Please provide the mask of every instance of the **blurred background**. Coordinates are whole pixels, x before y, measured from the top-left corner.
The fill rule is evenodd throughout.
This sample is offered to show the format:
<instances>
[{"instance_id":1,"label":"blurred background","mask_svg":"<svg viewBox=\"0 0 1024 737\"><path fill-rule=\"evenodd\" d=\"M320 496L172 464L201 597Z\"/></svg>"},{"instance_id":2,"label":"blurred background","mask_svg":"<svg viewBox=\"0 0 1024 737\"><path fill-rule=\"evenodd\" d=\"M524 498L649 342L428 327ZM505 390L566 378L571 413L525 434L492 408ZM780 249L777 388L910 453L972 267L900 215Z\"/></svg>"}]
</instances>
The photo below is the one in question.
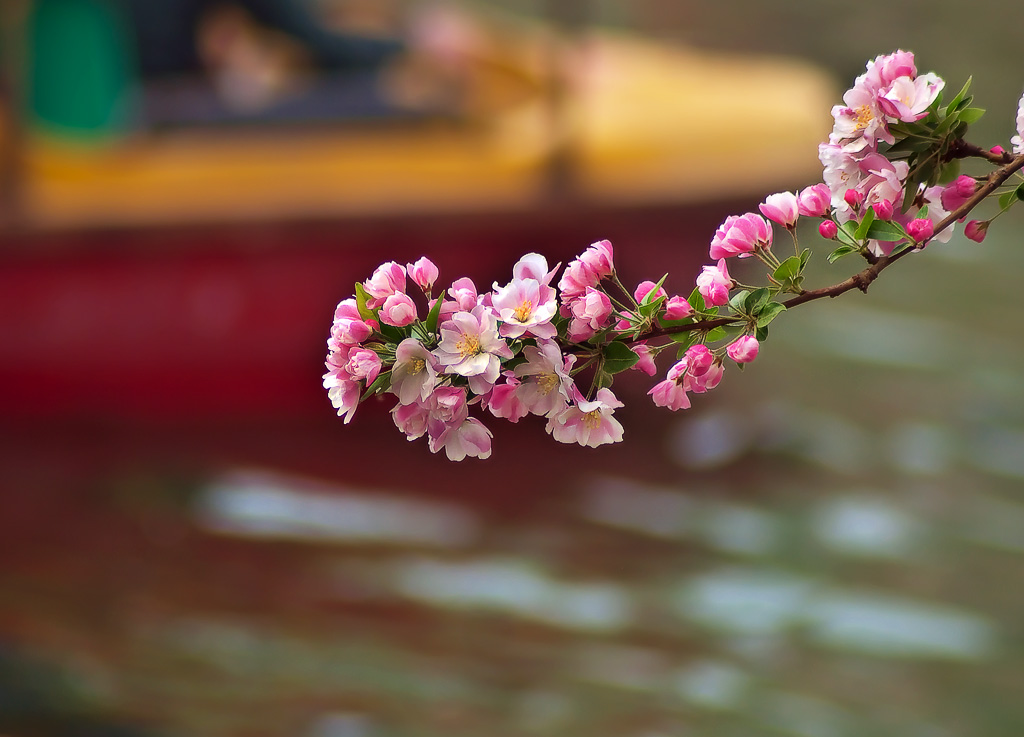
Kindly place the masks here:
<instances>
[{"instance_id":1,"label":"blurred background","mask_svg":"<svg viewBox=\"0 0 1024 737\"><path fill-rule=\"evenodd\" d=\"M656 410L645 396L651 380L631 374L617 382L626 442L596 451L553 444L539 422L488 422L495 435L492 459L452 464L401 438L382 403L367 402L347 427L334 415L319 381L333 306L382 261L432 257L445 280L505 281L520 254L536 250L564 263L596 239L610 238L626 283L670 273L669 291L687 293L717 224L775 192L819 181L816 145L831 129L830 108L871 57L904 47L956 89L973 73L976 104L989 110L971 140L1007 147L1024 73L1015 2L995 0L968 14L960 2L863 3L854 8L819 2L544 0L440 4L376 0L5 0L0 15L0 734L399 737L534 735L644 737L771 735L943 737L1019 733L1024 727L1024 498L1024 397L1018 291L1024 272L1020 213L998 219L982 246L959 237L903 261L863 294L802 308L776 322L757 362L679 415ZM821 252L809 278L817 285L843 278L855 264L824 266Z\"/></svg>"}]
</instances>

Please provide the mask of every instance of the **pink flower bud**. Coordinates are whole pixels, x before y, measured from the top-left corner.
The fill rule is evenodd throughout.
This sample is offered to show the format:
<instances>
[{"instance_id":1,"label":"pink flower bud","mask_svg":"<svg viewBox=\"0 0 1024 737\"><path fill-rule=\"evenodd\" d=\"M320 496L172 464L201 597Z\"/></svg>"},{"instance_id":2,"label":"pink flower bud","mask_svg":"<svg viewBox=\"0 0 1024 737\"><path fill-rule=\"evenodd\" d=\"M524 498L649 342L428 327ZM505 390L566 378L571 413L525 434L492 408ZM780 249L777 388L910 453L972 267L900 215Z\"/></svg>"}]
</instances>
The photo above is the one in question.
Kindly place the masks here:
<instances>
[{"instance_id":1,"label":"pink flower bud","mask_svg":"<svg viewBox=\"0 0 1024 737\"><path fill-rule=\"evenodd\" d=\"M815 217L822 217L829 209L831 202L831 194L827 185L822 183L803 189L798 196L798 211L800 215Z\"/></svg>"},{"instance_id":2,"label":"pink flower bud","mask_svg":"<svg viewBox=\"0 0 1024 737\"><path fill-rule=\"evenodd\" d=\"M990 221L971 220L966 224L964 233L967 238L980 243L985 239Z\"/></svg>"},{"instance_id":3,"label":"pink flower bud","mask_svg":"<svg viewBox=\"0 0 1024 737\"><path fill-rule=\"evenodd\" d=\"M872 208L877 219L885 221L888 221L892 219L894 212L894 207L892 202L887 200L883 200L873 204Z\"/></svg>"},{"instance_id":4,"label":"pink flower bud","mask_svg":"<svg viewBox=\"0 0 1024 737\"><path fill-rule=\"evenodd\" d=\"M637 286L633 296L638 303L641 303L644 299L654 288L656 286L654 282L645 280ZM655 295L651 299L652 302L663 296L667 296L667 294L663 288L659 288Z\"/></svg>"},{"instance_id":5,"label":"pink flower bud","mask_svg":"<svg viewBox=\"0 0 1024 737\"><path fill-rule=\"evenodd\" d=\"M632 349L639 359L633 368L643 372L650 376L654 376L657 372L657 367L655 361L655 357L650 347L643 341L633 344Z\"/></svg>"},{"instance_id":6,"label":"pink flower bud","mask_svg":"<svg viewBox=\"0 0 1024 737\"><path fill-rule=\"evenodd\" d=\"M425 292L429 292L439 275L438 267L430 260L426 256L422 257L413 264L407 264L407 270L408 276Z\"/></svg>"},{"instance_id":7,"label":"pink flower bud","mask_svg":"<svg viewBox=\"0 0 1024 737\"><path fill-rule=\"evenodd\" d=\"M764 202L759 205L760 212L769 219L787 228L791 228L796 224L799 214L799 205L797 195L791 192L781 192L768 196Z\"/></svg>"},{"instance_id":8,"label":"pink flower bud","mask_svg":"<svg viewBox=\"0 0 1024 737\"><path fill-rule=\"evenodd\" d=\"M721 306L728 303L729 291L732 286L732 280L727 269L725 259L721 258L714 266L706 265L702 267L702 273L696 278L696 285L707 306Z\"/></svg>"},{"instance_id":9,"label":"pink flower bud","mask_svg":"<svg viewBox=\"0 0 1024 737\"><path fill-rule=\"evenodd\" d=\"M943 209L951 212L962 206L975 192L977 185L976 181L971 177L966 175L962 175L941 190L940 201Z\"/></svg>"},{"instance_id":10,"label":"pink flower bud","mask_svg":"<svg viewBox=\"0 0 1024 737\"><path fill-rule=\"evenodd\" d=\"M417 319L417 313L415 304L409 296L402 292L397 292L386 299L379 313L381 321L386 324L398 327L402 327L411 323Z\"/></svg>"},{"instance_id":11,"label":"pink flower bud","mask_svg":"<svg viewBox=\"0 0 1024 737\"><path fill-rule=\"evenodd\" d=\"M931 220L926 218L918 218L911 221L907 226L907 231L911 238L917 243L922 243L930 238L933 234L934 230L934 226Z\"/></svg>"},{"instance_id":12,"label":"pink flower bud","mask_svg":"<svg viewBox=\"0 0 1024 737\"><path fill-rule=\"evenodd\" d=\"M856 209L863 203L864 197L863 193L855 189L848 189L844 194L843 199L851 208Z\"/></svg>"},{"instance_id":13,"label":"pink flower bud","mask_svg":"<svg viewBox=\"0 0 1024 737\"><path fill-rule=\"evenodd\" d=\"M819 233L824 239L831 240L835 238L838 232L838 227L836 223L830 220L825 220L819 226Z\"/></svg>"},{"instance_id":14,"label":"pink flower bud","mask_svg":"<svg viewBox=\"0 0 1024 737\"><path fill-rule=\"evenodd\" d=\"M1005 153L1005 149L999 145L995 145L990 149L990 153L995 154L993 155L1001 156Z\"/></svg>"},{"instance_id":15,"label":"pink flower bud","mask_svg":"<svg viewBox=\"0 0 1024 737\"><path fill-rule=\"evenodd\" d=\"M663 317L667 320L680 320L689 316L692 312L692 307L686 299L677 295L670 298L665 304L665 311Z\"/></svg>"},{"instance_id":16,"label":"pink flower bud","mask_svg":"<svg viewBox=\"0 0 1024 737\"><path fill-rule=\"evenodd\" d=\"M748 363L752 361L757 357L759 350L759 343L752 335L743 335L727 347L727 353L731 359L738 363Z\"/></svg>"}]
</instances>

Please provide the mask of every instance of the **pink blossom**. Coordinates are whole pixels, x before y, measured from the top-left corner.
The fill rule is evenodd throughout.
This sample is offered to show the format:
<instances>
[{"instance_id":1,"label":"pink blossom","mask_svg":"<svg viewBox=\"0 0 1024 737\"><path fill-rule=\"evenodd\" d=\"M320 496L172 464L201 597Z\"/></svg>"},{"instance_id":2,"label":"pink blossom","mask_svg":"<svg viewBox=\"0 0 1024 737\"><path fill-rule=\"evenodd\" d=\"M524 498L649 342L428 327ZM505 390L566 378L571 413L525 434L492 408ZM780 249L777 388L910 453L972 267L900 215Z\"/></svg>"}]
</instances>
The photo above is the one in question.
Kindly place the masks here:
<instances>
[{"instance_id":1,"label":"pink blossom","mask_svg":"<svg viewBox=\"0 0 1024 737\"><path fill-rule=\"evenodd\" d=\"M739 338L728 346L727 353L731 359L737 363L748 363L752 361L757 357L759 350L759 343L752 335L744 335Z\"/></svg>"},{"instance_id":2,"label":"pink blossom","mask_svg":"<svg viewBox=\"0 0 1024 737\"><path fill-rule=\"evenodd\" d=\"M398 327L408 325L417 320L417 309L415 304L408 294L401 292L396 292L386 298L379 312L380 320L386 324Z\"/></svg>"},{"instance_id":3,"label":"pink blossom","mask_svg":"<svg viewBox=\"0 0 1024 737\"><path fill-rule=\"evenodd\" d=\"M531 413L544 416L550 416L564 409L571 398L574 385L569 373L576 360L575 356L563 357L558 345L551 341L539 341L536 346L527 346L522 350L526 361L515 367L514 372L515 376L522 380L517 391L518 397Z\"/></svg>"},{"instance_id":4,"label":"pink blossom","mask_svg":"<svg viewBox=\"0 0 1024 737\"><path fill-rule=\"evenodd\" d=\"M894 214L894 207L892 202L887 200L882 200L871 205L877 219L885 221L891 220Z\"/></svg>"},{"instance_id":5,"label":"pink blossom","mask_svg":"<svg viewBox=\"0 0 1024 737\"><path fill-rule=\"evenodd\" d=\"M760 212L770 220L789 229L794 228L799 216L799 200L796 194L787 191L769 195L759 206Z\"/></svg>"},{"instance_id":6,"label":"pink blossom","mask_svg":"<svg viewBox=\"0 0 1024 737\"><path fill-rule=\"evenodd\" d=\"M820 183L801 190L798 196L798 212L800 215L813 217L821 217L825 215L829 209L831 198L831 194L827 184Z\"/></svg>"},{"instance_id":7,"label":"pink blossom","mask_svg":"<svg viewBox=\"0 0 1024 737\"><path fill-rule=\"evenodd\" d=\"M578 259L590 270L601 278L610 277L614 271L613 258L613 251L612 244L607 240L601 240L591 245Z\"/></svg>"},{"instance_id":8,"label":"pink blossom","mask_svg":"<svg viewBox=\"0 0 1024 737\"><path fill-rule=\"evenodd\" d=\"M558 285L563 300L570 299L584 292L589 287L596 287L602 279L611 276L614 270L612 245L609 241L603 240L593 244L577 259L569 263Z\"/></svg>"},{"instance_id":9,"label":"pink blossom","mask_svg":"<svg viewBox=\"0 0 1024 737\"><path fill-rule=\"evenodd\" d=\"M633 352L637 355L639 360L632 368L643 372L650 376L654 376L657 372L657 367L655 361L656 355L644 340L632 345Z\"/></svg>"},{"instance_id":10,"label":"pink blossom","mask_svg":"<svg viewBox=\"0 0 1024 737\"><path fill-rule=\"evenodd\" d=\"M359 314L355 298L349 298L339 303L336 309L328 346L333 350L342 345L354 345L359 344L366 340L373 332L371 325L364 321Z\"/></svg>"},{"instance_id":11,"label":"pink blossom","mask_svg":"<svg viewBox=\"0 0 1024 737\"><path fill-rule=\"evenodd\" d=\"M328 396L338 415L343 416L345 425L350 422L358 406L361 393L361 384L356 381L340 380L328 389Z\"/></svg>"},{"instance_id":12,"label":"pink blossom","mask_svg":"<svg viewBox=\"0 0 1024 737\"><path fill-rule=\"evenodd\" d=\"M906 227L908 235L917 243L922 243L932 237L934 226L931 220L927 218L918 218L911 221Z\"/></svg>"},{"instance_id":13,"label":"pink blossom","mask_svg":"<svg viewBox=\"0 0 1024 737\"><path fill-rule=\"evenodd\" d=\"M716 387L720 381L724 372L724 368L715 358L713 353L704 344L696 344L685 351L684 359L687 363L687 369L684 379L684 385L687 390L696 393L704 393Z\"/></svg>"},{"instance_id":14,"label":"pink blossom","mask_svg":"<svg viewBox=\"0 0 1024 737\"><path fill-rule=\"evenodd\" d=\"M640 283L636 288L633 295L637 303L642 303L647 296L655 287L657 283L647 280ZM656 293L650 298L650 303L662 297L667 297L667 293L663 288L659 287Z\"/></svg>"},{"instance_id":15,"label":"pink blossom","mask_svg":"<svg viewBox=\"0 0 1024 737\"><path fill-rule=\"evenodd\" d=\"M349 375L358 380L364 380L369 384L375 380L381 369L381 359L375 351L364 348L357 348L348 353L348 360L345 368Z\"/></svg>"},{"instance_id":16,"label":"pink blossom","mask_svg":"<svg viewBox=\"0 0 1024 737\"><path fill-rule=\"evenodd\" d=\"M439 269L431 260L424 256L417 260L415 263L407 265L407 271L408 275L425 293L429 294L434 284L439 276Z\"/></svg>"},{"instance_id":17,"label":"pink blossom","mask_svg":"<svg viewBox=\"0 0 1024 737\"><path fill-rule=\"evenodd\" d=\"M607 294L592 287L587 287L584 293L571 302L570 308L574 320L593 331L597 331L607 326L613 311L612 304Z\"/></svg>"},{"instance_id":18,"label":"pink blossom","mask_svg":"<svg viewBox=\"0 0 1024 737\"><path fill-rule=\"evenodd\" d=\"M547 263L546 259L543 255L535 253L529 253L520 258L518 262L513 266L513 279L533 279L545 286L549 285L553 277L561 264L557 264L550 272L547 267Z\"/></svg>"},{"instance_id":19,"label":"pink blossom","mask_svg":"<svg viewBox=\"0 0 1024 737\"><path fill-rule=\"evenodd\" d=\"M400 403L405 404L426 400L432 393L437 382L437 358L415 338L407 338L397 345L396 359L391 372L391 383L389 391L397 395Z\"/></svg>"},{"instance_id":20,"label":"pink blossom","mask_svg":"<svg viewBox=\"0 0 1024 737\"><path fill-rule=\"evenodd\" d=\"M482 402L483 406L496 417L508 419L511 423L516 423L530 411L526 404L522 401L518 393L521 383L511 372L507 372L505 383L495 384L490 393L485 396Z\"/></svg>"},{"instance_id":21,"label":"pink blossom","mask_svg":"<svg viewBox=\"0 0 1024 737\"><path fill-rule=\"evenodd\" d=\"M513 353L499 335L496 319L489 309L481 305L468 312L458 312L448 321L442 324L440 331L441 339L435 352L439 365L444 366L446 373L468 377L471 390L477 394L485 394L497 379L500 372L500 359L512 358Z\"/></svg>"},{"instance_id":22,"label":"pink blossom","mask_svg":"<svg viewBox=\"0 0 1024 737\"><path fill-rule=\"evenodd\" d=\"M819 144L819 159L823 165L823 179L831 194L831 203L833 207L849 209L844 200L844 195L846 191L859 185L864 176L861 167L860 159L845 151L838 144L828 143Z\"/></svg>"},{"instance_id":23,"label":"pink blossom","mask_svg":"<svg viewBox=\"0 0 1024 737\"><path fill-rule=\"evenodd\" d=\"M995 154L993 155L1001 156L1005 154L1005 149L999 145L995 145L989 149L990 153Z\"/></svg>"},{"instance_id":24,"label":"pink blossom","mask_svg":"<svg viewBox=\"0 0 1024 737\"><path fill-rule=\"evenodd\" d=\"M710 251L710 258L715 259L747 255L759 248L770 248L772 241L772 229L768 222L762 217L754 213L747 213L740 216L729 216L717 230L711 242Z\"/></svg>"},{"instance_id":25,"label":"pink blossom","mask_svg":"<svg viewBox=\"0 0 1024 737\"><path fill-rule=\"evenodd\" d=\"M880 55L873 60L868 62L866 72L857 81L869 89L876 91L882 90L888 87L899 77L915 77L917 73L913 52L898 50L888 55Z\"/></svg>"},{"instance_id":26,"label":"pink blossom","mask_svg":"<svg viewBox=\"0 0 1024 737\"><path fill-rule=\"evenodd\" d=\"M457 306L457 311L470 311L478 305L478 291L473 281L467 277L463 277L453 283L448 292Z\"/></svg>"},{"instance_id":27,"label":"pink blossom","mask_svg":"<svg viewBox=\"0 0 1024 737\"><path fill-rule=\"evenodd\" d=\"M663 314L663 318L670 321L680 320L689 316L693 312L692 307L684 297L677 295L668 299L665 305L665 311Z\"/></svg>"},{"instance_id":28,"label":"pink blossom","mask_svg":"<svg viewBox=\"0 0 1024 737\"><path fill-rule=\"evenodd\" d=\"M830 220L826 220L821 222L818 229L820 236L828 240L834 239L837 235L838 231L838 227L836 223Z\"/></svg>"},{"instance_id":29,"label":"pink blossom","mask_svg":"<svg viewBox=\"0 0 1024 737\"><path fill-rule=\"evenodd\" d=\"M971 220L966 224L964 232L966 237L976 242L982 242L986 236L990 221Z\"/></svg>"},{"instance_id":30,"label":"pink blossom","mask_svg":"<svg viewBox=\"0 0 1024 737\"><path fill-rule=\"evenodd\" d=\"M691 404L684 384L684 380L688 366L688 361L685 357L674 365L669 371L666 379L656 385L648 392L656 406L664 407L672 411L690 408Z\"/></svg>"},{"instance_id":31,"label":"pink blossom","mask_svg":"<svg viewBox=\"0 0 1024 737\"><path fill-rule=\"evenodd\" d=\"M429 410L425 405L418 401L406 404L398 404L390 411L396 427L406 435L407 440L414 440L426 434L429 417Z\"/></svg>"},{"instance_id":32,"label":"pink blossom","mask_svg":"<svg viewBox=\"0 0 1024 737\"><path fill-rule=\"evenodd\" d=\"M864 201L864 193L857 189L848 189L843 196L844 201L848 206L854 210L857 210Z\"/></svg>"},{"instance_id":33,"label":"pink blossom","mask_svg":"<svg viewBox=\"0 0 1024 737\"><path fill-rule=\"evenodd\" d=\"M514 338L527 334L546 339L553 338L557 331L551 321L557 311L555 290L533 278L517 278L504 287L495 286L495 291L491 299L493 309L502 323L500 330L501 336Z\"/></svg>"},{"instance_id":34,"label":"pink blossom","mask_svg":"<svg viewBox=\"0 0 1024 737\"><path fill-rule=\"evenodd\" d=\"M940 201L942 206L945 210L950 212L956 210L964 204L975 192L977 187L977 183L975 179L967 175L962 175L941 190Z\"/></svg>"},{"instance_id":35,"label":"pink blossom","mask_svg":"<svg viewBox=\"0 0 1024 737\"><path fill-rule=\"evenodd\" d=\"M468 417L456 426L449 428L443 435L436 438L431 438L429 445L431 452L435 453L443 447L448 459L452 461L460 461L468 457L476 457L484 460L491 455L493 434L477 418Z\"/></svg>"},{"instance_id":36,"label":"pink blossom","mask_svg":"<svg viewBox=\"0 0 1024 737\"><path fill-rule=\"evenodd\" d=\"M581 396L576 397L575 402L561 412L551 417L546 427L547 431L556 441L564 443L576 443L588 447L597 447L604 444L622 441L623 431L622 425L612 416L614 409L624 406L608 388L601 388L593 401L587 401Z\"/></svg>"},{"instance_id":37,"label":"pink blossom","mask_svg":"<svg viewBox=\"0 0 1024 737\"><path fill-rule=\"evenodd\" d=\"M362 284L368 296L367 304L371 309L375 309L382 304L390 295L406 291L406 269L393 261L388 261L378 267L370 278Z\"/></svg>"},{"instance_id":38,"label":"pink blossom","mask_svg":"<svg viewBox=\"0 0 1024 737\"><path fill-rule=\"evenodd\" d=\"M696 282L699 292L708 306L720 306L728 303L729 291L732 286L732 280L728 272L725 259L721 258L715 266L706 265L702 267L702 273L697 277Z\"/></svg>"},{"instance_id":39,"label":"pink blossom","mask_svg":"<svg viewBox=\"0 0 1024 737\"><path fill-rule=\"evenodd\" d=\"M944 86L944 81L932 72L913 79L909 76L900 76L893 80L878 96L878 104L885 114L905 122L914 122L928 115L927 110Z\"/></svg>"}]
</instances>

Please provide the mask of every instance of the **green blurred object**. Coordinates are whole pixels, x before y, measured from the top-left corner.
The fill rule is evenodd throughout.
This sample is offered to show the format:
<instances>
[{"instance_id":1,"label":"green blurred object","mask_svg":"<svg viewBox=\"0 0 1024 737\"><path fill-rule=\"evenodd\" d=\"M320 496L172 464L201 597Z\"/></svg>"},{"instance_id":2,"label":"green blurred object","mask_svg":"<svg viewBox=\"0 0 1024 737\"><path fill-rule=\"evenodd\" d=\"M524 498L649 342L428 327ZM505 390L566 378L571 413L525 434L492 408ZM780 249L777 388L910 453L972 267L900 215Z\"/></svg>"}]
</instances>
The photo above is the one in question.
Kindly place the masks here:
<instances>
[{"instance_id":1,"label":"green blurred object","mask_svg":"<svg viewBox=\"0 0 1024 737\"><path fill-rule=\"evenodd\" d=\"M132 101L135 84L134 61L129 33L116 6L103 0L35 0L27 22L29 64L27 86L28 118L31 125L58 131L63 134L88 137L105 136L123 131L132 121L134 107Z\"/></svg>"}]
</instances>

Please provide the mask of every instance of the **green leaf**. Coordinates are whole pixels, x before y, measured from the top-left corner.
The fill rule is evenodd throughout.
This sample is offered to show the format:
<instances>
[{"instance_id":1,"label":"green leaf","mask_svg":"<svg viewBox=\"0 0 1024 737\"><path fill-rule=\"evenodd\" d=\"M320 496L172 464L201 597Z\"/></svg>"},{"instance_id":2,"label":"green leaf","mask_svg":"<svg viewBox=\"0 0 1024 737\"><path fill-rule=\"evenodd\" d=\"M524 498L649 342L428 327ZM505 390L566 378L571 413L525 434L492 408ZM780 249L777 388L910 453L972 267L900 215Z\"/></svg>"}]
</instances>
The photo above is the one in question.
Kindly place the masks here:
<instances>
[{"instance_id":1,"label":"green leaf","mask_svg":"<svg viewBox=\"0 0 1024 737\"><path fill-rule=\"evenodd\" d=\"M765 327L771 322L780 314L786 310L785 305L777 302L770 302L759 313L757 317L757 327Z\"/></svg>"},{"instance_id":2,"label":"green leaf","mask_svg":"<svg viewBox=\"0 0 1024 737\"><path fill-rule=\"evenodd\" d=\"M875 220L875 216L874 209L866 206L864 215L860 223L858 224L854 233L854 238L859 242L864 240L871 225Z\"/></svg>"},{"instance_id":3,"label":"green leaf","mask_svg":"<svg viewBox=\"0 0 1024 737\"><path fill-rule=\"evenodd\" d=\"M359 401L361 402L365 400L369 397L374 394L382 393L391 387L391 371L380 373L374 382L366 388Z\"/></svg>"},{"instance_id":4,"label":"green leaf","mask_svg":"<svg viewBox=\"0 0 1024 737\"><path fill-rule=\"evenodd\" d=\"M667 278L668 274L666 273L644 297L639 304L643 305L651 303L656 297L657 292L659 291Z\"/></svg>"},{"instance_id":5,"label":"green leaf","mask_svg":"<svg viewBox=\"0 0 1024 737\"><path fill-rule=\"evenodd\" d=\"M672 341L681 344L681 350L683 351L697 341L699 331L694 330L684 332L674 333L668 336Z\"/></svg>"},{"instance_id":6,"label":"green leaf","mask_svg":"<svg viewBox=\"0 0 1024 737\"><path fill-rule=\"evenodd\" d=\"M595 379L595 385L597 389L610 387L613 385L614 379L613 375L603 370L597 372Z\"/></svg>"},{"instance_id":7,"label":"green leaf","mask_svg":"<svg viewBox=\"0 0 1024 737\"><path fill-rule=\"evenodd\" d=\"M899 225L895 223L886 221L876 221L867 232L867 238L882 241L897 241L907 237L904 229Z\"/></svg>"},{"instance_id":8,"label":"green leaf","mask_svg":"<svg viewBox=\"0 0 1024 737\"><path fill-rule=\"evenodd\" d=\"M367 305L368 296L362 284L357 282L354 288L358 311L361 318L365 321L376 319L376 314L369 309Z\"/></svg>"},{"instance_id":9,"label":"green leaf","mask_svg":"<svg viewBox=\"0 0 1024 737\"><path fill-rule=\"evenodd\" d=\"M860 248L847 245L841 245L829 254L827 259L830 264L847 255L858 252Z\"/></svg>"},{"instance_id":10,"label":"green leaf","mask_svg":"<svg viewBox=\"0 0 1024 737\"><path fill-rule=\"evenodd\" d=\"M707 331L704 335L705 342L712 343L721 340L728 335L724 327L717 327Z\"/></svg>"},{"instance_id":11,"label":"green leaf","mask_svg":"<svg viewBox=\"0 0 1024 737\"><path fill-rule=\"evenodd\" d=\"M749 290L741 290L732 296L729 301L729 306L733 311L741 314L746 312L744 305L746 299L750 294Z\"/></svg>"},{"instance_id":12,"label":"green leaf","mask_svg":"<svg viewBox=\"0 0 1024 737\"><path fill-rule=\"evenodd\" d=\"M941 183L949 183L956 179L960 173L961 163L959 159L955 159L948 162L942 166L939 172L938 181Z\"/></svg>"},{"instance_id":13,"label":"green leaf","mask_svg":"<svg viewBox=\"0 0 1024 737\"><path fill-rule=\"evenodd\" d=\"M800 271L802 272L808 262L811 255L811 249L807 248L800 254Z\"/></svg>"},{"instance_id":14,"label":"green leaf","mask_svg":"<svg viewBox=\"0 0 1024 737\"><path fill-rule=\"evenodd\" d=\"M439 317L443 300L443 294L437 298L426 319L426 328L429 333L433 334L437 333L438 327Z\"/></svg>"},{"instance_id":15,"label":"green leaf","mask_svg":"<svg viewBox=\"0 0 1024 737\"><path fill-rule=\"evenodd\" d=\"M981 118L985 113L985 108L969 107L959 111L957 115L959 122L970 124L975 122Z\"/></svg>"},{"instance_id":16,"label":"green leaf","mask_svg":"<svg viewBox=\"0 0 1024 737\"><path fill-rule=\"evenodd\" d=\"M1014 189L1001 195L998 199L998 203L1001 210L1005 210L1011 206L1016 200L1024 201L1024 184L1021 184Z\"/></svg>"},{"instance_id":17,"label":"green leaf","mask_svg":"<svg viewBox=\"0 0 1024 737\"><path fill-rule=\"evenodd\" d=\"M758 326L755 331L755 337L759 342L763 342L767 339L769 332L768 326Z\"/></svg>"},{"instance_id":18,"label":"green leaf","mask_svg":"<svg viewBox=\"0 0 1024 737\"><path fill-rule=\"evenodd\" d=\"M700 292L699 288L695 288L690 295L687 301L695 312L703 312L707 310L703 297Z\"/></svg>"},{"instance_id":19,"label":"green leaf","mask_svg":"<svg viewBox=\"0 0 1024 737\"><path fill-rule=\"evenodd\" d=\"M746 313L750 315L757 314L771 298L771 291L767 288L762 287L751 293L745 302Z\"/></svg>"},{"instance_id":20,"label":"green leaf","mask_svg":"<svg viewBox=\"0 0 1024 737\"><path fill-rule=\"evenodd\" d=\"M636 353L623 343L619 341L614 341L605 346L603 351L604 361L602 369L610 374L615 374L627 370L633 366L639 361L639 357Z\"/></svg>"},{"instance_id":21,"label":"green leaf","mask_svg":"<svg viewBox=\"0 0 1024 737\"><path fill-rule=\"evenodd\" d=\"M965 83L961 89L957 94L950 102L947 108L948 111L954 111L965 100L968 91L972 83L972 77L968 77Z\"/></svg>"},{"instance_id":22,"label":"green leaf","mask_svg":"<svg viewBox=\"0 0 1024 737\"><path fill-rule=\"evenodd\" d=\"M397 344L402 342L407 336L397 327L381 323L379 331L382 335L390 341Z\"/></svg>"},{"instance_id":23,"label":"green leaf","mask_svg":"<svg viewBox=\"0 0 1024 737\"><path fill-rule=\"evenodd\" d=\"M790 257L781 263L779 267L773 272L773 278L778 282L782 283L791 280L797 276L799 276L802 271L805 261L802 253L801 256L794 256ZM804 251L809 254L809 249Z\"/></svg>"}]
</instances>

